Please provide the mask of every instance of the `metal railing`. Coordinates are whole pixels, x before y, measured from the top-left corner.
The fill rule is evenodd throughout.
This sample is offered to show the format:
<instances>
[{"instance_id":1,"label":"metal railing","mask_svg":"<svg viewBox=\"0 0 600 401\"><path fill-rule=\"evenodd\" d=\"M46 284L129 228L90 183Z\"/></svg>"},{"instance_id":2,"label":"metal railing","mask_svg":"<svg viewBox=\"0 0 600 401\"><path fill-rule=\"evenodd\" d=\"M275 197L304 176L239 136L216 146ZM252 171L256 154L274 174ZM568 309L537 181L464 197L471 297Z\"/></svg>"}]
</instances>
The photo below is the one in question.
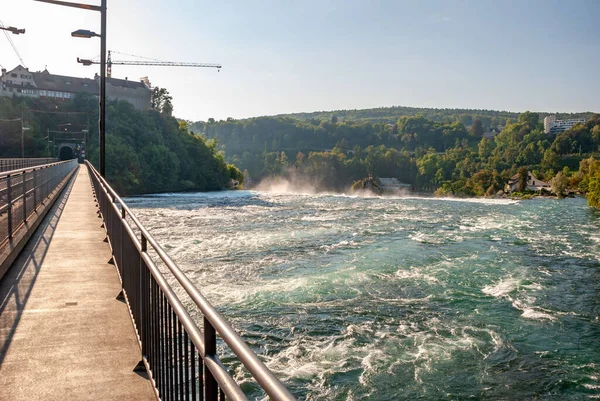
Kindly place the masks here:
<instances>
[{"instance_id":1,"label":"metal railing","mask_svg":"<svg viewBox=\"0 0 600 401\"><path fill-rule=\"evenodd\" d=\"M72 172L77 168L79 162L75 159L68 161L52 163L29 168L8 171L0 173L0 245L4 244L5 240L12 238L14 234L31 216L46 199L59 185Z\"/></svg>"},{"instance_id":2,"label":"metal railing","mask_svg":"<svg viewBox=\"0 0 600 401\"><path fill-rule=\"evenodd\" d=\"M229 324L212 306L152 237L127 206L90 163L86 161L95 195L112 250L112 255L121 279L123 294L127 301L142 350L143 362L151 377L158 397L162 400L199 400L214 401L227 399L235 401L248 399L217 355L217 335L227 345L272 401L293 401L294 397L260 360ZM203 315L203 330L201 331L152 258L150 252L154 255L165 273L178 282Z\"/></svg>"},{"instance_id":3,"label":"metal railing","mask_svg":"<svg viewBox=\"0 0 600 401\"><path fill-rule=\"evenodd\" d=\"M53 163L59 160L55 158L0 158L0 172L9 171L26 168Z\"/></svg>"}]
</instances>

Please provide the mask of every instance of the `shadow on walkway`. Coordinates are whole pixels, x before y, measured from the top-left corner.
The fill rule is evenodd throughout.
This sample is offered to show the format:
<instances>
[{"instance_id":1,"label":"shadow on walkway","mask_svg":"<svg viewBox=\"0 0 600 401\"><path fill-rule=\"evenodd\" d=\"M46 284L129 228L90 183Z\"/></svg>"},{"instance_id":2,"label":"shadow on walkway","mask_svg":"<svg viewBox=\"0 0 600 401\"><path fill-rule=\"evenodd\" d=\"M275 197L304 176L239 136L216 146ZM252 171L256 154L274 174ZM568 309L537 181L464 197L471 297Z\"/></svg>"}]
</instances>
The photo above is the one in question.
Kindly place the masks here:
<instances>
[{"instance_id":1,"label":"shadow on walkway","mask_svg":"<svg viewBox=\"0 0 600 401\"><path fill-rule=\"evenodd\" d=\"M7 352L32 289L35 283L47 251L72 189L77 174L76 172L67 183L63 191L34 234L6 274L0 281L0 368Z\"/></svg>"}]
</instances>

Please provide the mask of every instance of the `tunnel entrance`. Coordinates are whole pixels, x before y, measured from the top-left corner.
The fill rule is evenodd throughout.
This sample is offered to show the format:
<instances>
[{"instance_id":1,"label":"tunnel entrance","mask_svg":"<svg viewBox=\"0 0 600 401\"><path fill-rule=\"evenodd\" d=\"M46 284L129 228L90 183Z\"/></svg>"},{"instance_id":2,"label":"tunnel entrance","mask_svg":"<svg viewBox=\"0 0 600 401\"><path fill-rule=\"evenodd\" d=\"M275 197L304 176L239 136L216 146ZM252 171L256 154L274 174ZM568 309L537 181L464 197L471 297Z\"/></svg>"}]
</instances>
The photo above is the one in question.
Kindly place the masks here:
<instances>
[{"instance_id":1,"label":"tunnel entrance","mask_svg":"<svg viewBox=\"0 0 600 401\"><path fill-rule=\"evenodd\" d=\"M59 157L61 161L66 160L70 160L74 158L75 158L73 149L72 148L68 146L65 146L61 148L59 153Z\"/></svg>"}]
</instances>

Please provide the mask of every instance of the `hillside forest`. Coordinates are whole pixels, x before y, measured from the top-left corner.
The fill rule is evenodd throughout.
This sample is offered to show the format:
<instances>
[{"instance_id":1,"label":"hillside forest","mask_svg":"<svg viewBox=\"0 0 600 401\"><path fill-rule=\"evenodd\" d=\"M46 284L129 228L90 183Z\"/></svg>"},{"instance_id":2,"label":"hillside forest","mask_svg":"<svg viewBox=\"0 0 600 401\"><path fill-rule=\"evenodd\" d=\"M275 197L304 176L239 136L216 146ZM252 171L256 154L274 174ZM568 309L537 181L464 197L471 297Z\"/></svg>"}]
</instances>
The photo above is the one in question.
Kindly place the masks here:
<instances>
[{"instance_id":1,"label":"hillside forest","mask_svg":"<svg viewBox=\"0 0 600 401\"><path fill-rule=\"evenodd\" d=\"M177 120L170 115L172 108L164 107L143 112L137 110L127 101L109 101L107 105L106 144L106 173L108 181L119 194L126 195L189 190L207 191L227 188L232 179L240 181L244 178L235 166L226 163L222 153L218 151L215 141L207 141L201 137L190 134L186 122ZM79 94L74 100L66 101L20 97L0 97L0 158L21 157L21 112L24 124L28 129L24 131L25 157L52 157L57 155L54 142L59 142L61 137L68 137L87 130L87 157L97 168L98 154L98 98Z\"/></svg>"}]
</instances>

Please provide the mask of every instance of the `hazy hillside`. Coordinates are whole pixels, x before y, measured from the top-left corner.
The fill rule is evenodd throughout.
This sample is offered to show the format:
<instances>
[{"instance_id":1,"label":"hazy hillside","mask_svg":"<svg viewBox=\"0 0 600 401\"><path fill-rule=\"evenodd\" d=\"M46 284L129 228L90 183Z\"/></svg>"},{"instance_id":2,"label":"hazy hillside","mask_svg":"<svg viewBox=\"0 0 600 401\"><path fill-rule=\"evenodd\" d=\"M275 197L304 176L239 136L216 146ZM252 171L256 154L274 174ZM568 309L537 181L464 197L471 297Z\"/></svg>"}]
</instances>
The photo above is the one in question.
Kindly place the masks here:
<instances>
[{"instance_id":1,"label":"hazy hillside","mask_svg":"<svg viewBox=\"0 0 600 401\"><path fill-rule=\"evenodd\" d=\"M475 109L449 109L423 108L399 106L367 109L349 110L320 111L301 113L295 113L278 115L278 117L290 117L302 120L331 120L334 116L340 121L364 121L379 122L393 124L401 117L406 116L413 116L418 114L429 120L437 122L452 122L458 119L466 126L470 126L475 118L479 118L482 122L484 127L500 125L505 125L507 119L515 121L521 112ZM583 112L579 113L558 113L559 118L577 118L582 117L589 118L594 113L588 112ZM555 114L547 112L537 112L542 119L549 114Z\"/></svg>"}]
</instances>

